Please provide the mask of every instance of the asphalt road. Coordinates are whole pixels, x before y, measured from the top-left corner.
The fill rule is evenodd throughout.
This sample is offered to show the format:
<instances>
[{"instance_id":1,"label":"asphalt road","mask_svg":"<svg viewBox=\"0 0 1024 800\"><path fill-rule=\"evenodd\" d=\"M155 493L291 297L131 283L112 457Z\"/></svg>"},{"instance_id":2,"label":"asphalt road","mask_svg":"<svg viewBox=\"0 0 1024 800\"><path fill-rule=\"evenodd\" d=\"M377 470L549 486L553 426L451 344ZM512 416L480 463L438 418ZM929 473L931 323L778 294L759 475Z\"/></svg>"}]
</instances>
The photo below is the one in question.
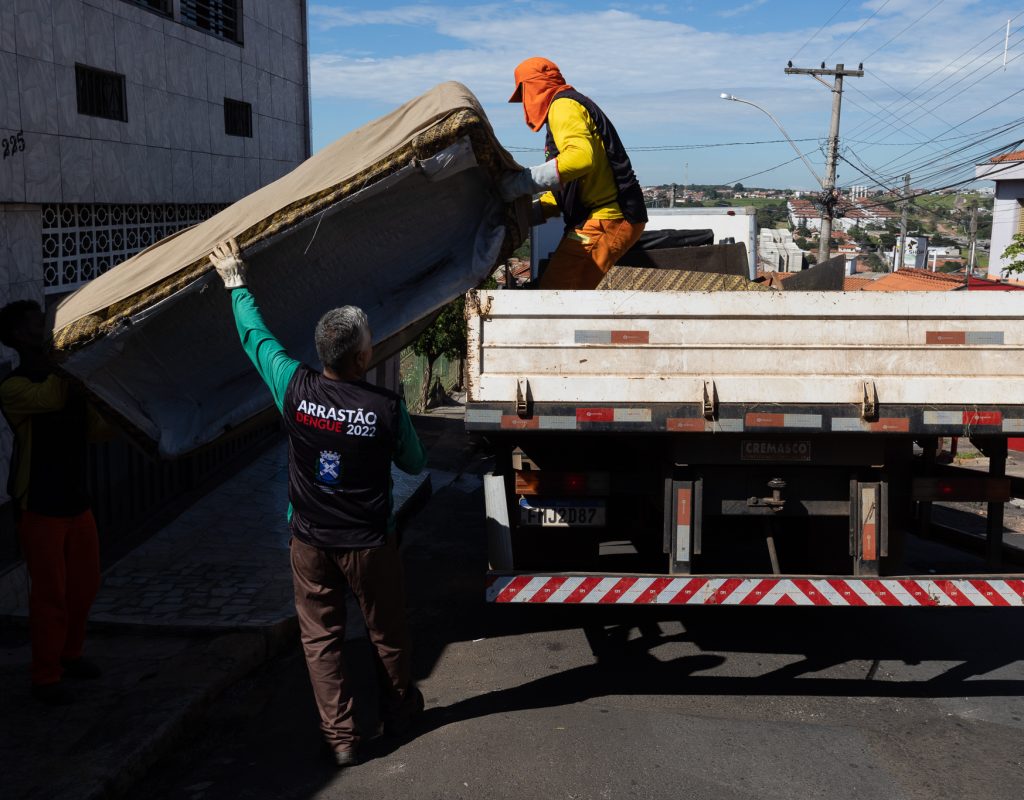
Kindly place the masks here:
<instances>
[{"instance_id":1,"label":"asphalt road","mask_svg":"<svg viewBox=\"0 0 1024 800\"><path fill-rule=\"evenodd\" d=\"M485 560L479 480L485 462L467 446L447 466L466 466L466 474L444 476L431 501L406 527L405 555L416 644L415 669L429 706L420 733L409 742L369 741L363 764L339 773L321 759L316 715L298 646L235 688L212 708L204 728L158 765L132 795L149 798L387 798L715 798L954 798L1019 799L1024 790L1024 616L1014 611L780 608L619 609L487 607L482 601ZM345 645L366 728L373 729L374 691L367 640L357 637Z\"/></svg>"}]
</instances>

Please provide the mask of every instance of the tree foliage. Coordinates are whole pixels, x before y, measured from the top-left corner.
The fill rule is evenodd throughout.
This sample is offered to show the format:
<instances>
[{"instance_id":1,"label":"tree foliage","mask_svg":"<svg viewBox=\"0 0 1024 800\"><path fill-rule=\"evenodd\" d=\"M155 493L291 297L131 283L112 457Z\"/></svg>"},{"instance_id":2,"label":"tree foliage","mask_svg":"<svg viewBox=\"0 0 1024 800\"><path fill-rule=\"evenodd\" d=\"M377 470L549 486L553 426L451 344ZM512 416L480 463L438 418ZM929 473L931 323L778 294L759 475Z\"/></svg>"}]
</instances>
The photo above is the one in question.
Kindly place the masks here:
<instances>
[{"instance_id":1,"label":"tree foliage","mask_svg":"<svg viewBox=\"0 0 1024 800\"><path fill-rule=\"evenodd\" d=\"M1006 247L1001 256L1003 259L1013 259L1010 263L1003 267L1003 271L1009 273L1020 273L1024 272L1024 234L1019 233L1013 236L1011 244Z\"/></svg>"}]
</instances>

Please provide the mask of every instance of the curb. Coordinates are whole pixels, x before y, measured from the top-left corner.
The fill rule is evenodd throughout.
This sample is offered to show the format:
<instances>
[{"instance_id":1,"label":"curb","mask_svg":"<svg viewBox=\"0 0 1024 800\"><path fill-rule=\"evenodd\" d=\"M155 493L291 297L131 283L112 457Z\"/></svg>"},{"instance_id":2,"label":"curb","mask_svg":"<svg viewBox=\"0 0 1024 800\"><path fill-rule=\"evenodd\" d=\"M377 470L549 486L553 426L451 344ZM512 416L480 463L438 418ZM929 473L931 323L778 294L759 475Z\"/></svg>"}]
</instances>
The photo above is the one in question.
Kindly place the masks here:
<instances>
[{"instance_id":1,"label":"curb","mask_svg":"<svg viewBox=\"0 0 1024 800\"><path fill-rule=\"evenodd\" d=\"M79 787L75 790L54 795L55 800L109 800L126 796L152 765L179 743L201 723L206 711L224 691L245 678L296 640L298 635L297 619L293 617L271 627L257 630L252 629L225 633L210 640L203 655L223 662L223 655L217 652L223 648L232 651L235 657L228 669L212 670L215 677L197 693L190 697L161 724L142 737L133 751L118 760L117 764L94 778L90 787Z\"/></svg>"}]
</instances>

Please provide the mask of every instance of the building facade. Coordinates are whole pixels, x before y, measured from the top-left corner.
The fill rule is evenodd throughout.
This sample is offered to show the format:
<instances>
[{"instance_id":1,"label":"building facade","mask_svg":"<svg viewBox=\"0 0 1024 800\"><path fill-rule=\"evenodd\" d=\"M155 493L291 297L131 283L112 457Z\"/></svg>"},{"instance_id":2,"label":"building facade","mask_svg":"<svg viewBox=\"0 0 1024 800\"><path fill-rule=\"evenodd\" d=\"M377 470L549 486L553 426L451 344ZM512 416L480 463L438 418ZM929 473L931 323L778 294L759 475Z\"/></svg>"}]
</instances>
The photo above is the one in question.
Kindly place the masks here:
<instances>
[{"instance_id":1,"label":"building facade","mask_svg":"<svg viewBox=\"0 0 1024 800\"><path fill-rule=\"evenodd\" d=\"M1024 150L995 157L990 162L976 166L975 178L995 181L992 233L988 274L991 279L1003 278L1003 270L1012 260L1002 258L1003 251L1012 243L1014 235L1024 234Z\"/></svg>"},{"instance_id":2,"label":"building facade","mask_svg":"<svg viewBox=\"0 0 1024 800\"><path fill-rule=\"evenodd\" d=\"M22 298L47 301L72 290L167 235L198 222L294 168L310 154L310 122L305 0L3 0L0 16L0 304Z\"/></svg>"}]
</instances>

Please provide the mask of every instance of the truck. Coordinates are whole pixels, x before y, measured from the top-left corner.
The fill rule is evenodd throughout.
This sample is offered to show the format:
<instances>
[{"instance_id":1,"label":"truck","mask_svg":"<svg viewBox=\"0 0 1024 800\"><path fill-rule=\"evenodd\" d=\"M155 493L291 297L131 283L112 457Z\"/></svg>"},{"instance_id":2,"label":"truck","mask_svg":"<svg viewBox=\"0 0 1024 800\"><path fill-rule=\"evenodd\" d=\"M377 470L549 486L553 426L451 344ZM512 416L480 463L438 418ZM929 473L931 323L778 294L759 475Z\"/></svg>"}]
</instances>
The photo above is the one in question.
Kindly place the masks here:
<instances>
[{"instance_id":1,"label":"truck","mask_svg":"<svg viewBox=\"0 0 1024 800\"><path fill-rule=\"evenodd\" d=\"M466 428L488 438L496 466L483 478L489 563L486 597L490 603L926 607L1024 607L1024 575L1005 566L1011 554L1003 544L1003 503L1024 493L1019 479L1006 476L1007 440L1024 432L1024 299L1017 292L671 291L558 291L483 289L467 294L468 338ZM651 227L712 228L717 238L746 246L751 274L756 263L753 208L652 212ZM987 503L987 535L967 541L931 521L934 502ZM990 459L987 473L939 463L939 440L964 436ZM557 232L534 230L534 261L540 261L557 238ZM978 552L948 559L947 545L965 541Z\"/></svg>"}]
</instances>

